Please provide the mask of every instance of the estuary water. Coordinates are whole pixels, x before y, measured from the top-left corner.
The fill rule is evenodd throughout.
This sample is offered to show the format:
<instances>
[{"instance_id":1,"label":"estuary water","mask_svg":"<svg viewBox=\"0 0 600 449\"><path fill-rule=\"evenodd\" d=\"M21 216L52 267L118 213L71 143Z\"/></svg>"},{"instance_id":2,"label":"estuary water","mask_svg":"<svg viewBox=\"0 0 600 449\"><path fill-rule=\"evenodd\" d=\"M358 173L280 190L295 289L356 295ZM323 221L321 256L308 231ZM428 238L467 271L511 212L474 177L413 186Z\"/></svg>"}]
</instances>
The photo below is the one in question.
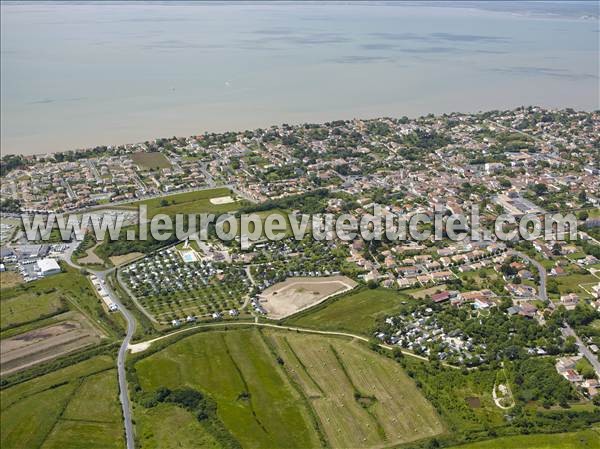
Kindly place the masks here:
<instances>
[{"instance_id":1,"label":"estuary water","mask_svg":"<svg viewBox=\"0 0 600 449\"><path fill-rule=\"evenodd\" d=\"M213 2L30 2L1 2L1 153L35 154L106 144L131 143L161 137L194 135L206 132L266 127L273 124L313 122L342 119L512 108L529 104L590 110L599 108L599 31L597 2L545 8L543 4L459 3L450 7L439 3L393 2L346 3L264 2L247 3Z\"/></svg>"}]
</instances>

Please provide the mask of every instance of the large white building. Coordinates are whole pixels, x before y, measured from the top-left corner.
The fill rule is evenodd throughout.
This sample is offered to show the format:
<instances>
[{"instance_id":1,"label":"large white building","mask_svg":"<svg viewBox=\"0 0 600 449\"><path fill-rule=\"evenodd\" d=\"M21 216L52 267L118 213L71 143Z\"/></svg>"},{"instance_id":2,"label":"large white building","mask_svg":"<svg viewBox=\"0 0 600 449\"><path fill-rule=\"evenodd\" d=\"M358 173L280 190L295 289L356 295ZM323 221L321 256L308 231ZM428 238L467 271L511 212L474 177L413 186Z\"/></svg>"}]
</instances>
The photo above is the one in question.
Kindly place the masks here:
<instances>
[{"instance_id":1,"label":"large white building","mask_svg":"<svg viewBox=\"0 0 600 449\"><path fill-rule=\"evenodd\" d=\"M59 273L62 271L59 265L56 260L48 258L44 258L46 259L41 259L37 261L37 265L39 269L42 276L46 276Z\"/></svg>"}]
</instances>

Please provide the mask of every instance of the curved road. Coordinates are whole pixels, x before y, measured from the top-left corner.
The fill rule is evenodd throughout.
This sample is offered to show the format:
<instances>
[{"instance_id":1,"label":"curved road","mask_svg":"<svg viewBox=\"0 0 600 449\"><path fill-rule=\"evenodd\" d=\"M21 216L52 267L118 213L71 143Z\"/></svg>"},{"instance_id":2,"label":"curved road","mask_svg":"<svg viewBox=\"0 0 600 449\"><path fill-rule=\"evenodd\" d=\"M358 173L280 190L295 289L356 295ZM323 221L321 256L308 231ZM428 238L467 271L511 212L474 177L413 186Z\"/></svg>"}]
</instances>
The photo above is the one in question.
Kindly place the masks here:
<instances>
[{"instance_id":1,"label":"curved road","mask_svg":"<svg viewBox=\"0 0 600 449\"><path fill-rule=\"evenodd\" d=\"M580 338L566 321L563 324L562 335L566 338L571 336L575 338L576 344L581 354L590 362L596 373L596 375L600 377L600 362L598 359L588 347ZM532 259L525 254L518 251L512 251L512 253L533 264L538 269L540 276L540 298L549 303L549 308L554 309L555 305L553 301L548 301L546 286L546 269L538 262Z\"/></svg>"},{"instance_id":2,"label":"curved road","mask_svg":"<svg viewBox=\"0 0 600 449\"><path fill-rule=\"evenodd\" d=\"M71 258L72 254L76 247L81 242L76 242L76 245L72 243L63 256L63 260L72 267L78 269L85 269L96 276L104 287L111 300L117 305L127 324L126 334L119 349L117 360L117 368L119 388L119 398L121 403L124 423L127 449L135 449L135 444L133 426L126 374L125 364L126 354L136 328L136 322L132 315L122 303L105 278L116 269L112 268L102 271L89 270L74 263Z\"/></svg>"},{"instance_id":3,"label":"curved road","mask_svg":"<svg viewBox=\"0 0 600 449\"><path fill-rule=\"evenodd\" d=\"M510 253L515 255L521 258L535 266L539 273L540 280L539 293L540 298L546 302L548 302L548 299L546 285L546 276L547 278L546 269L536 260L531 258L524 253L515 250L511 250ZM549 301L549 307L554 309L554 303L551 301Z\"/></svg>"},{"instance_id":4,"label":"curved road","mask_svg":"<svg viewBox=\"0 0 600 449\"><path fill-rule=\"evenodd\" d=\"M324 335L340 336L352 338L367 342L371 341L366 337L349 333L334 331L325 331L305 328L293 327L267 323L255 322L243 322L238 322L213 323L205 324L200 324L195 326L180 330L146 341L130 345L129 350L133 353L142 352L149 348L152 343L172 336L184 332L188 332L192 330L204 327L218 327L241 326L250 326L265 327L288 330L289 331L309 333ZM430 361L426 357L418 355L399 347L403 354L426 361ZM395 347L382 343L377 346L392 351ZM442 362L444 366L455 369L460 369L462 368Z\"/></svg>"}]
</instances>

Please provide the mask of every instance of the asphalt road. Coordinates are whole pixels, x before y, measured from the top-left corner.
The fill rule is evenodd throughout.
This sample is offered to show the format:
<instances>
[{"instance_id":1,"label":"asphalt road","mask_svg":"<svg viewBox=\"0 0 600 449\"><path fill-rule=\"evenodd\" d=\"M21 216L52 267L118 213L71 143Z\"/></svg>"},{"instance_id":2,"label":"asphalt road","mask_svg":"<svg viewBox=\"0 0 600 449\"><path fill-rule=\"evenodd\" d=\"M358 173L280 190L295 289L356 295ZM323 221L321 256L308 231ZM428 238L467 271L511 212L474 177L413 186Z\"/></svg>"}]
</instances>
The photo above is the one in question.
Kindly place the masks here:
<instances>
[{"instance_id":1,"label":"asphalt road","mask_svg":"<svg viewBox=\"0 0 600 449\"><path fill-rule=\"evenodd\" d=\"M133 426L131 414L131 406L129 398L125 364L126 354L134 333L136 325L135 320L131 314L122 303L109 284L106 280L107 276L115 270L115 268L102 271L95 271L86 268L87 271L94 274L101 282L110 298L118 307L120 312L127 322L127 331L119 349L117 361L117 368L119 388L119 398L121 403L125 430L127 449L135 449L135 444ZM73 252L80 242L73 242L63 256L67 264L77 269L81 269L81 267L72 261L71 257Z\"/></svg>"},{"instance_id":2,"label":"asphalt road","mask_svg":"<svg viewBox=\"0 0 600 449\"><path fill-rule=\"evenodd\" d=\"M96 276L101 280L108 294L113 302L118 305L120 311L124 317L127 323L127 328L126 335L119 349L117 361L117 366L119 389L119 398L121 403L126 437L126 445L127 449L134 449L135 445L133 426L131 414L131 407L129 398L126 374L125 363L128 348L132 339L136 326L135 320L129 311L123 305L106 280L106 277L113 269L100 272L95 272Z\"/></svg>"},{"instance_id":3,"label":"asphalt road","mask_svg":"<svg viewBox=\"0 0 600 449\"><path fill-rule=\"evenodd\" d=\"M564 337L572 336L575 338L579 351L590 363L593 367L598 377L600 377L600 363L598 359L583 341L579 337L566 321L564 322L562 332ZM512 251L512 253L531 263L538 269L540 276L540 289L539 294L540 298L546 301L548 300L546 286L546 278L547 276L545 268L538 262L532 259L525 254L517 251ZM549 300L549 307L553 309L555 307L553 302Z\"/></svg>"},{"instance_id":4,"label":"asphalt road","mask_svg":"<svg viewBox=\"0 0 600 449\"><path fill-rule=\"evenodd\" d=\"M547 302L548 300L546 284L547 275L546 270L539 262L531 258L527 255L521 252L515 250L511 250L510 253L514 254L530 263L535 266L539 273L540 280L539 291L539 297L543 300ZM550 300L550 307L553 308L553 304Z\"/></svg>"},{"instance_id":5,"label":"asphalt road","mask_svg":"<svg viewBox=\"0 0 600 449\"><path fill-rule=\"evenodd\" d=\"M576 340L576 344L581 354L583 354L593 367L595 371L597 376L600 377L600 363L598 359L592 352L588 347L578 336L568 323L565 322L562 332L565 337L569 336L573 336Z\"/></svg>"}]
</instances>

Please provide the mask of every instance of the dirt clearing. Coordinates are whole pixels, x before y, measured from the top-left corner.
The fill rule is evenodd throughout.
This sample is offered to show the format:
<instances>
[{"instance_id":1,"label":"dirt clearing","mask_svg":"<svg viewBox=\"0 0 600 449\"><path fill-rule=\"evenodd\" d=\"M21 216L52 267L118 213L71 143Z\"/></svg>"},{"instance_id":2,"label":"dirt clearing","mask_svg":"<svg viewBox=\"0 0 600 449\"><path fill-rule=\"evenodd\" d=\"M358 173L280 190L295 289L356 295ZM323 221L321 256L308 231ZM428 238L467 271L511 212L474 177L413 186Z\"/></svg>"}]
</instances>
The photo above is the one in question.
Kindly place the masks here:
<instances>
[{"instance_id":1,"label":"dirt clearing","mask_svg":"<svg viewBox=\"0 0 600 449\"><path fill-rule=\"evenodd\" d=\"M143 256L143 253L137 252L133 252L122 255L109 257L109 259L114 266L119 266L127 263L138 258Z\"/></svg>"},{"instance_id":2,"label":"dirt clearing","mask_svg":"<svg viewBox=\"0 0 600 449\"><path fill-rule=\"evenodd\" d=\"M331 277L295 277L276 284L268 288L259 295L261 304L268 313L267 318L280 319L306 309L320 303L330 297L353 289L358 284L350 278L343 276L333 276Z\"/></svg>"},{"instance_id":3,"label":"dirt clearing","mask_svg":"<svg viewBox=\"0 0 600 449\"><path fill-rule=\"evenodd\" d=\"M224 197L220 197L212 198L209 200L211 204L217 205L228 204L235 202L235 200L230 196L222 196Z\"/></svg>"}]
</instances>

